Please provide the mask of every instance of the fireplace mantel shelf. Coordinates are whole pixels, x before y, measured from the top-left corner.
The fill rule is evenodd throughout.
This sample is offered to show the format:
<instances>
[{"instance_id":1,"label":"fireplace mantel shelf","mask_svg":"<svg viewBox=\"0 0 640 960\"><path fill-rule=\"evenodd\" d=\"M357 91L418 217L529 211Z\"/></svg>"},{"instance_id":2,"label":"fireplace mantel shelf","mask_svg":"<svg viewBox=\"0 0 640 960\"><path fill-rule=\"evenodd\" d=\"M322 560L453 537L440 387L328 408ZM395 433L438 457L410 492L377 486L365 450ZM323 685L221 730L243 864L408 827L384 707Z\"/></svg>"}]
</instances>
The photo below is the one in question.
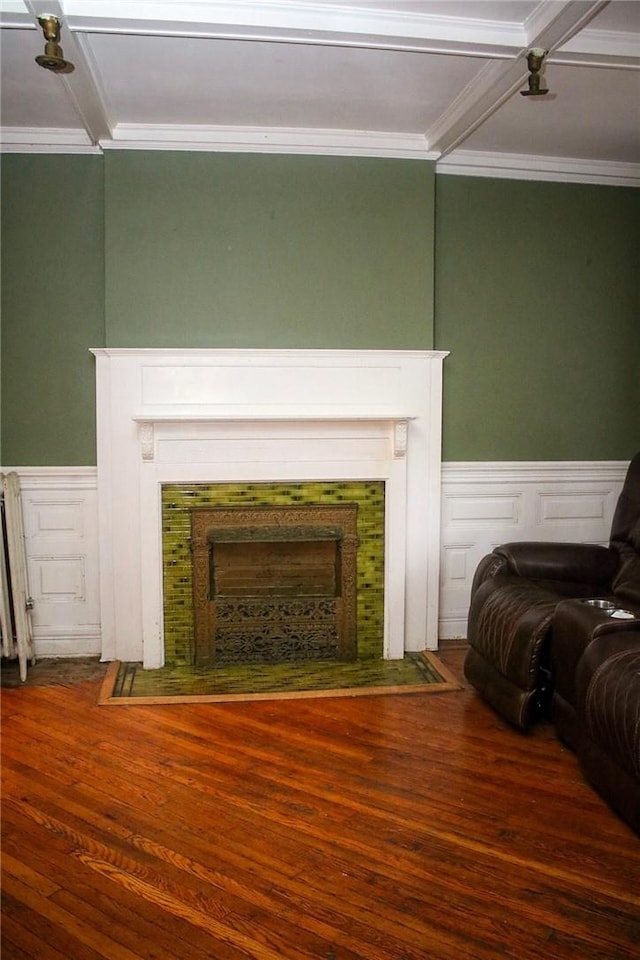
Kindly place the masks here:
<instances>
[{"instance_id":1,"label":"fireplace mantel shelf","mask_svg":"<svg viewBox=\"0 0 640 960\"><path fill-rule=\"evenodd\" d=\"M242 413L236 411L226 412L188 413L184 411L173 413L154 413L134 415L131 419L137 423L184 423L195 422L199 423L224 422L293 422L297 421L312 422L398 422L416 420L419 416L389 412L365 413L328 411L313 413L272 413L252 410Z\"/></svg>"},{"instance_id":2,"label":"fireplace mantel shelf","mask_svg":"<svg viewBox=\"0 0 640 960\"><path fill-rule=\"evenodd\" d=\"M393 458L403 459L407 453L409 423L419 417L387 412L367 413L356 413L351 411L295 412L239 411L222 411L189 413L183 410L178 412L144 414L134 415L132 419L138 427L142 461L154 462L155 454L155 439L156 427L160 428L164 425L212 424L257 423L304 423L308 424L339 423L387 423L391 428L393 444Z\"/></svg>"}]
</instances>

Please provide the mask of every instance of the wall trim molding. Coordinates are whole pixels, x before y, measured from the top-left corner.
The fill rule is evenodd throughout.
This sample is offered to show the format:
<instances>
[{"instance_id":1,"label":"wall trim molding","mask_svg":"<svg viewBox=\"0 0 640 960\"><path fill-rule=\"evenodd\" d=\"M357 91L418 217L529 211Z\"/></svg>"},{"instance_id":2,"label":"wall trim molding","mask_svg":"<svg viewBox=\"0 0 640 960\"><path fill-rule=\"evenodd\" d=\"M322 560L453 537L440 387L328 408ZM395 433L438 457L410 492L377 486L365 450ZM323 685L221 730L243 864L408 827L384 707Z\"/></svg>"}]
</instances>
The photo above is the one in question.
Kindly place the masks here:
<instances>
[{"instance_id":1,"label":"wall trim molding","mask_svg":"<svg viewBox=\"0 0 640 960\"><path fill-rule=\"evenodd\" d=\"M113 140L105 139L96 144L91 143L83 130L0 128L0 149L2 153L82 154L103 155L105 151L124 150L257 153L291 155L317 155L411 159L436 162L436 174L493 178L640 187L640 164L476 151L458 149L443 157L440 150L430 149L428 139L422 134L390 134L353 130L313 130L277 128L166 125L120 124L113 129Z\"/></svg>"},{"instance_id":2,"label":"wall trim molding","mask_svg":"<svg viewBox=\"0 0 640 960\"><path fill-rule=\"evenodd\" d=\"M625 460L601 461L445 461L442 465L442 482L519 482L523 483L554 482L571 483L595 480L617 481L624 477L629 461Z\"/></svg>"},{"instance_id":3,"label":"wall trim molding","mask_svg":"<svg viewBox=\"0 0 640 960\"><path fill-rule=\"evenodd\" d=\"M440 583L438 636L442 639L466 636L466 620L472 576L479 559L499 542L530 539L567 540L578 542L607 542L613 513L628 465L627 459L592 461L444 461L441 470L441 512ZM25 515L27 558L34 579L44 577L44 593L51 589L34 612L35 655L43 657L99 656L102 644L98 585L97 466L30 466L1 468L5 472L16 471L20 479ZM39 581L29 587L38 596ZM74 598L80 577L82 588Z\"/></svg>"},{"instance_id":4,"label":"wall trim molding","mask_svg":"<svg viewBox=\"0 0 640 960\"><path fill-rule=\"evenodd\" d=\"M606 461L520 461L444 462L442 468L442 522L440 568L439 639L466 637L471 585L478 562L498 544L512 541L535 540L608 543L612 519L629 461L610 460Z\"/></svg>"},{"instance_id":5,"label":"wall trim molding","mask_svg":"<svg viewBox=\"0 0 640 960\"><path fill-rule=\"evenodd\" d=\"M101 632L99 628L92 630L86 630L82 626L66 625L62 628L58 627L34 627L34 641L37 659L44 658L75 658L93 656L99 658L101 654Z\"/></svg>"},{"instance_id":6,"label":"wall trim molding","mask_svg":"<svg viewBox=\"0 0 640 960\"><path fill-rule=\"evenodd\" d=\"M59 488L70 489L97 489L97 466L62 466L31 466L29 467L2 467L3 472L14 471L18 473L22 490L55 489Z\"/></svg>"},{"instance_id":7,"label":"wall trim molding","mask_svg":"<svg viewBox=\"0 0 640 960\"><path fill-rule=\"evenodd\" d=\"M232 126L117 124L112 131L112 139L99 142L102 149L171 150L333 155L408 158L436 161L440 152L430 152L424 134L398 134L379 131Z\"/></svg>"},{"instance_id":8,"label":"wall trim molding","mask_svg":"<svg viewBox=\"0 0 640 960\"><path fill-rule=\"evenodd\" d=\"M71 154L102 154L100 147L93 143L84 129L77 128L13 127L4 126L0 128L1 140L1 151L5 153L48 153Z\"/></svg>"},{"instance_id":9,"label":"wall trim molding","mask_svg":"<svg viewBox=\"0 0 640 960\"><path fill-rule=\"evenodd\" d=\"M437 161L436 174L541 181L547 181L619 186L640 187L640 164L611 161L602 161L501 153L492 153L459 149Z\"/></svg>"}]
</instances>

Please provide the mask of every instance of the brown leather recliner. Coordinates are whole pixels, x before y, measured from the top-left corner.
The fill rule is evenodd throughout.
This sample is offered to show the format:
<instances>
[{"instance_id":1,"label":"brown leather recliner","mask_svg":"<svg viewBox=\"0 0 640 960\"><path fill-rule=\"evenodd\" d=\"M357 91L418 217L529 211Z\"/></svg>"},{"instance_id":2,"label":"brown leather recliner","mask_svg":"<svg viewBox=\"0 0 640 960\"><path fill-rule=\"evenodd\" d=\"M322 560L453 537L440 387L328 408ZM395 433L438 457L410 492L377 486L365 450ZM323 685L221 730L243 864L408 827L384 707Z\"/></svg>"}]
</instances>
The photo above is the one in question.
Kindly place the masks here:
<instances>
[{"instance_id":1,"label":"brown leather recliner","mask_svg":"<svg viewBox=\"0 0 640 960\"><path fill-rule=\"evenodd\" d=\"M640 630L602 634L589 643L578 665L576 688L576 712L580 722L580 730L576 744L578 759L585 776L614 809L640 834Z\"/></svg>"},{"instance_id":2,"label":"brown leather recliner","mask_svg":"<svg viewBox=\"0 0 640 960\"><path fill-rule=\"evenodd\" d=\"M525 730L536 718L550 713L560 736L581 755L588 732L605 729L598 720L608 700L602 690L589 700L591 712L587 720L584 680L579 680L599 651L614 649L617 642L627 644L630 652L626 660L628 709L626 714L612 712L626 728L613 733L627 744L623 766L625 777L636 783L634 771L640 770L638 739L628 726L639 711L640 687L632 674L633 653L640 648L640 452L631 462L613 519L609 545L527 542L501 545L479 563L473 582L468 627L469 650L465 662L465 675L474 687L506 719ZM608 610L590 605L584 601L598 598L611 603ZM615 672L618 697L626 675ZM598 663L598 676L610 669L603 663ZM626 810L637 802L627 798ZM607 640L619 635L625 640ZM640 802L639 782L637 806Z\"/></svg>"}]
</instances>

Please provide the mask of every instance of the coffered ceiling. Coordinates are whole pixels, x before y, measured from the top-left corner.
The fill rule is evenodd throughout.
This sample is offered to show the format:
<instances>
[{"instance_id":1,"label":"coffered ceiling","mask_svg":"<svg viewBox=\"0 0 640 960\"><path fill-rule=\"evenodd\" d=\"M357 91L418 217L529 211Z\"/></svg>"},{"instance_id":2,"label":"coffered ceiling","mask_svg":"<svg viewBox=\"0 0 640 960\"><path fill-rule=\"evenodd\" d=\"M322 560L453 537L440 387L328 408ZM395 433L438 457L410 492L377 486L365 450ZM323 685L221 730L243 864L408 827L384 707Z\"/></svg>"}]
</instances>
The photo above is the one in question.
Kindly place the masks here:
<instances>
[{"instance_id":1,"label":"coffered ceiling","mask_svg":"<svg viewBox=\"0 0 640 960\"><path fill-rule=\"evenodd\" d=\"M505 0L501 2L433 0L137 0L0 0L1 136L3 150L63 152L138 149L241 150L424 158L436 160L440 170L640 185L640 2L636 0ZM44 50L44 37L36 17L51 14L62 22L60 42L74 72L55 74L36 65L34 58ZM521 97L528 78L527 53L532 47L548 50L543 70L547 96Z\"/></svg>"}]
</instances>

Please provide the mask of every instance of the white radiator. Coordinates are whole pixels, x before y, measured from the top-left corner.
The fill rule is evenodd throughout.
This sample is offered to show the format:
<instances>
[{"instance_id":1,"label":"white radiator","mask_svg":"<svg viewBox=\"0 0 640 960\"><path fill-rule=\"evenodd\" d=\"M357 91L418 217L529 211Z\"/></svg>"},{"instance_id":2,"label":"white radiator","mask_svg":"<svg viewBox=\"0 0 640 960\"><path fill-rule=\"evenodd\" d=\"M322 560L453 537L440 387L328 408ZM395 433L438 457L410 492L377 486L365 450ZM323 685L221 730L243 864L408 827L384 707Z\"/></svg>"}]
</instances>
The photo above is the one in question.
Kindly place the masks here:
<instances>
[{"instance_id":1,"label":"white radiator","mask_svg":"<svg viewBox=\"0 0 640 960\"><path fill-rule=\"evenodd\" d=\"M2 656L12 659L18 659L21 680L26 681L28 662L35 663L31 617L32 600L29 594L23 518L19 479L16 472L0 475L2 482L1 504L2 546L0 550L0 628L2 636Z\"/></svg>"}]
</instances>

